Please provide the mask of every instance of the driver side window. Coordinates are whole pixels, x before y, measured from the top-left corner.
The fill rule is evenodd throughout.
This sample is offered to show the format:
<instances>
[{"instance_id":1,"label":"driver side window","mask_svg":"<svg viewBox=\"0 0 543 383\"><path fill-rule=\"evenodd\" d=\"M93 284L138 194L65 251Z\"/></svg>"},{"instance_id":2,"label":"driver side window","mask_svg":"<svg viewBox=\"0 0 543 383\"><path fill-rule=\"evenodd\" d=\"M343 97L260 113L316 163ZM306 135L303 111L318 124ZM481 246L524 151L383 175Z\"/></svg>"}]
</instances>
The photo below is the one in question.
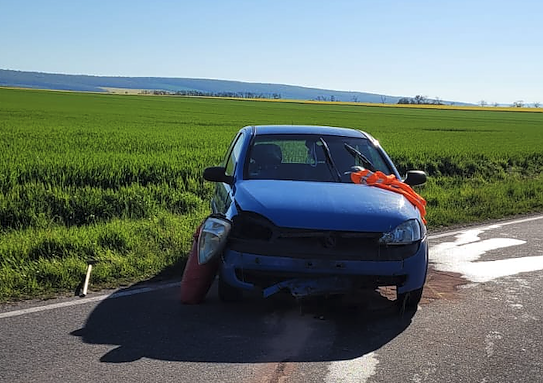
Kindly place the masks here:
<instances>
[{"instance_id":1,"label":"driver side window","mask_svg":"<svg viewBox=\"0 0 543 383\"><path fill-rule=\"evenodd\" d=\"M232 145L228 155L225 161L225 174L228 176L232 176L234 173L236 165L239 159L241 150L243 143L242 134L239 134Z\"/></svg>"}]
</instances>

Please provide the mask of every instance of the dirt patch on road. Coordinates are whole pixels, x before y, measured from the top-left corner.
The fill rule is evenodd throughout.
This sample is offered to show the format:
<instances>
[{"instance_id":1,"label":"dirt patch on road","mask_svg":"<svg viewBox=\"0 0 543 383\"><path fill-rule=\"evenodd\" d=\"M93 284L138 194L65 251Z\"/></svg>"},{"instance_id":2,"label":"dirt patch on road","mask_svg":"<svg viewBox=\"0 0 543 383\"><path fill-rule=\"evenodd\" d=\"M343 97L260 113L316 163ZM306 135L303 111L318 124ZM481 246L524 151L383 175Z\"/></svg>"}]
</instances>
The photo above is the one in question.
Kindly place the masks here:
<instances>
[{"instance_id":1,"label":"dirt patch on road","mask_svg":"<svg viewBox=\"0 0 543 383\"><path fill-rule=\"evenodd\" d=\"M459 299L460 294L458 290L459 286L467 284L467 280L463 278L461 274L450 272L444 272L436 270L430 267L428 273L423 295L420 304L427 304L437 300L454 300ZM392 286L388 286L379 288L379 293L384 297L390 300L396 300L396 287Z\"/></svg>"},{"instance_id":2,"label":"dirt patch on road","mask_svg":"<svg viewBox=\"0 0 543 383\"><path fill-rule=\"evenodd\" d=\"M420 304L426 304L436 300L454 300L459 299L460 295L458 290L459 286L467 284L468 282L461 274L450 272L445 272L436 270L430 267L428 271L427 281L426 282L422 299Z\"/></svg>"}]
</instances>

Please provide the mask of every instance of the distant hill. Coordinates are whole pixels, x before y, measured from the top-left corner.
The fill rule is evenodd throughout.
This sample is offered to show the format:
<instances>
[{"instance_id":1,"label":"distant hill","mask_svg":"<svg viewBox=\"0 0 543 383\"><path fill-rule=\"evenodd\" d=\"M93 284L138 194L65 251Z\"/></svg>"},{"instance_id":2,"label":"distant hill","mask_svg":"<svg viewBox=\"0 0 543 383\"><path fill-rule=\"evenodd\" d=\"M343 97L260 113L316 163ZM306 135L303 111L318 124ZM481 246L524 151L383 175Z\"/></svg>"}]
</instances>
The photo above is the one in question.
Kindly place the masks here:
<instances>
[{"instance_id":1,"label":"distant hill","mask_svg":"<svg viewBox=\"0 0 543 383\"><path fill-rule=\"evenodd\" d=\"M379 103L396 104L403 97L351 91L341 91L279 84L255 83L221 80L186 78L138 77L120 77L60 74L6 70L0 69L0 86L42 89L78 91L107 92L106 88L129 89L175 93L177 92L204 95L235 95L242 98L248 95L252 97L275 98L298 100L337 101L348 102ZM471 105L461 102L441 101L446 104Z\"/></svg>"},{"instance_id":2,"label":"distant hill","mask_svg":"<svg viewBox=\"0 0 543 383\"><path fill-rule=\"evenodd\" d=\"M400 97L361 92L337 91L333 90L276 84L254 83L220 80L185 78L134 77L120 77L77 75L57 74L8 70L0 70L0 86L61 90L82 91L104 92L106 88L117 88L140 89L152 91L180 92L223 93L249 93L263 95L271 98L275 95L283 99L353 101L373 103L382 103L384 98L386 103L397 103Z\"/></svg>"}]
</instances>

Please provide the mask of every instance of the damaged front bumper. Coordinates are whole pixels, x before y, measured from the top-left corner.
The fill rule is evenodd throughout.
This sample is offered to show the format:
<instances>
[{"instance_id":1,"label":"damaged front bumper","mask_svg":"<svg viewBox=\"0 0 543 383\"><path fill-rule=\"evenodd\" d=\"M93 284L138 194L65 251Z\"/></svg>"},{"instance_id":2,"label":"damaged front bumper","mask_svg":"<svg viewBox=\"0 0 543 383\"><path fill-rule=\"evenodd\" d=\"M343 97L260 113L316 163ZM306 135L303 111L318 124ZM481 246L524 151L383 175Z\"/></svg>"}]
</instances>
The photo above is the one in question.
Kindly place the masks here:
<instances>
[{"instance_id":1,"label":"damaged front bumper","mask_svg":"<svg viewBox=\"0 0 543 383\"><path fill-rule=\"evenodd\" d=\"M223 281L234 287L244 290L253 291L260 288L264 297L270 296L282 290L288 290L294 297L301 297L313 295L334 294L346 293L362 287L374 287L390 285L396 285L400 294L419 289L424 285L428 263L428 248L426 238L420 242L419 247L415 254L403 260L387 261L312 259L253 254L227 249L223 253L220 272Z\"/></svg>"}]
</instances>

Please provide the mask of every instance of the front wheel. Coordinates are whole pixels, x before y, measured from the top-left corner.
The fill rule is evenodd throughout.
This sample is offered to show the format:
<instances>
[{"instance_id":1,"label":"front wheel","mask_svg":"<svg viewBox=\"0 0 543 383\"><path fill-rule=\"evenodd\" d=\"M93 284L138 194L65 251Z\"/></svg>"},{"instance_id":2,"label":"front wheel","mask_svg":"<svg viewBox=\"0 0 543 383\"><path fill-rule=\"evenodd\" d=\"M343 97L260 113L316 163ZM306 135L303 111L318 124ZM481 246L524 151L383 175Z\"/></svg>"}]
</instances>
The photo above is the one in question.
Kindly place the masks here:
<instances>
[{"instance_id":1,"label":"front wheel","mask_svg":"<svg viewBox=\"0 0 543 383\"><path fill-rule=\"evenodd\" d=\"M243 297L243 292L239 289L228 284L219 275L218 287L218 291L219 299L224 302L234 302L241 301Z\"/></svg>"},{"instance_id":2,"label":"front wheel","mask_svg":"<svg viewBox=\"0 0 543 383\"><path fill-rule=\"evenodd\" d=\"M400 308L410 310L416 310L418 305L421 300L423 292L423 286L419 289L415 290L407 292L408 293L397 294L397 302Z\"/></svg>"}]
</instances>

